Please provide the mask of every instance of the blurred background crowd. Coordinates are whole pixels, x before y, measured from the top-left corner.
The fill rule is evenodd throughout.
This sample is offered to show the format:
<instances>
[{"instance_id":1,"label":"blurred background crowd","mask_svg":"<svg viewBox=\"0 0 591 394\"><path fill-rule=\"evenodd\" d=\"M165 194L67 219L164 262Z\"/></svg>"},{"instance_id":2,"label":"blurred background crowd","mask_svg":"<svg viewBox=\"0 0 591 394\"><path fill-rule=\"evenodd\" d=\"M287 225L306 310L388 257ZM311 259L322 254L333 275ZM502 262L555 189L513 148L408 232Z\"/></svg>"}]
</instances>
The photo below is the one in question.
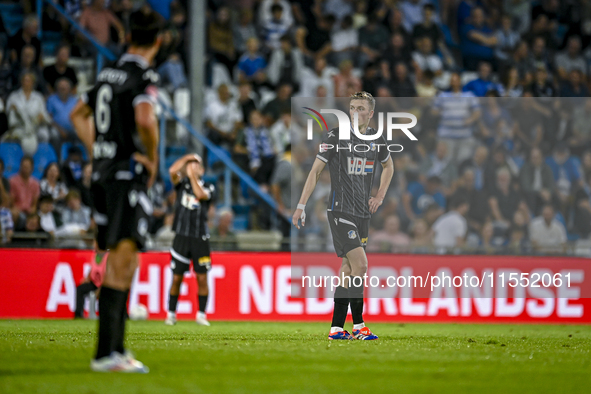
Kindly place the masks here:
<instances>
[{"instance_id":1,"label":"blurred background crowd","mask_svg":"<svg viewBox=\"0 0 591 394\"><path fill-rule=\"evenodd\" d=\"M461 250L481 253L579 253L591 233L591 102L589 97L591 52L591 0L208 0L206 20L206 85L202 125L195 125L278 202L279 213L289 217L315 149L299 139L306 122L292 115L292 98L316 98L325 105L336 105L339 99L362 89L374 95L385 108L409 110L419 117L418 143L403 142L404 152L393 154L396 177L379 214L372 218L369 250L385 252L424 252ZM3 243L9 243L14 232L41 232L67 241L72 234L92 233L93 224L88 205L89 166L67 116L79 94L93 86L98 50L50 5L45 4L38 21L35 1L0 1L0 152L4 175L0 187ZM153 65L162 78L161 93L172 100L188 90L190 70L188 0L53 0L102 45L118 55L124 51L128 17L133 10L151 8L161 15L164 25L163 46ZM231 204L212 210L210 217L213 231L233 249L234 233L275 228L289 241L289 228L286 220L272 220L267 208L237 179L232 180ZM155 240L171 237L173 191L164 173L150 194L156 208L151 230ZM330 251L331 244L319 210L318 220L294 239L293 248ZM207 180L223 188L222 164L214 155L207 155ZM188 134L169 132L169 161L184 153ZM329 174L324 174L315 197L321 206Z\"/></svg>"}]
</instances>

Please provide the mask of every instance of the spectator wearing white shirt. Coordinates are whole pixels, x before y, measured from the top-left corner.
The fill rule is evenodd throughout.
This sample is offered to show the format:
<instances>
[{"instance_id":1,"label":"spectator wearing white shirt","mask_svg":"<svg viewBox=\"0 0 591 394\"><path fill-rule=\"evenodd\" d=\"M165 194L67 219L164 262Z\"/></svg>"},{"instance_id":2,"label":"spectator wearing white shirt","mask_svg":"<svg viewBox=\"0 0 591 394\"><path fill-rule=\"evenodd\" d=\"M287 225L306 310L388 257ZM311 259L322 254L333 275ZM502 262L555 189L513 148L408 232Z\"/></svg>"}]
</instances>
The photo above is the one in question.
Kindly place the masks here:
<instances>
[{"instance_id":1,"label":"spectator wearing white shirt","mask_svg":"<svg viewBox=\"0 0 591 394\"><path fill-rule=\"evenodd\" d=\"M566 230L563 224L555 218L555 214L553 206L547 203L542 210L542 215L533 219L530 223L529 228L530 240L535 251L546 253L564 253L566 245L567 237Z\"/></svg>"},{"instance_id":2,"label":"spectator wearing white shirt","mask_svg":"<svg viewBox=\"0 0 591 394\"><path fill-rule=\"evenodd\" d=\"M581 40L579 36L571 36L568 41L566 50L557 54L555 58L556 69L560 79L565 80L568 78L569 73L573 70L579 70L583 75L585 79L588 71L587 69L587 65L585 60L581 53Z\"/></svg>"},{"instance_id":3,"label":"spectator wearing white shirt","mask_svg":"<svg viewBox=\"0 0 591 394\"><path fill-rule=\"evenodd\" d=\"M467 221L465 217L469 209L469 204L467 199L464 195L459 195L454 198L450 204L452 210L444 214L437 219L433 225L434 236L433 243L438 252L442 254L454 248L463 246L467 232Z\"/></svg>"},{"instance_id":4,"label":"spectator wearing white shirt","mask_svg":"<svg viewBox=\"0 0 591 394\"><path fill-rule=\"evenodd\" d=\"M352 15L354 11L353 4L353 0L326 0L323 5L323 13L326 15L334 15L337 21L341 20L346 17Z\"/></svg>"},{"instance_id":5,"label":"spectator wearing white shirt","mask_svg":"<svg viewBox=\"0 0 591 394\"><path fill-rule=\"evenodd\" d=\"M290 111L283 111L280 116L279 120L278 120L272 125L270 129L270 133L275 153L278 159L281 159L283 155L285 147L289 144L291 144L290 137L291 113Z\"/></svg>"},{"instance_id":6,"label":"spectator wearing white shirt","mask_svg":"<svg viewBox=\"0 0 591 394\"><path fill-rule=\"evenodd\" d=\"M441 59L437 54L433 53L433 43L430 37L425 36L416 40L417 50L412 53L412 57L414 62L415 73L420 77L424 71L430 71L437 76L441 75L443 68L443 63Z\"/></svg>"},{"instance_id":7,"label":"spectator wearing white shirt","mask_svg":"<svg viewBox=\"0 0 591 394\"><path fill-rule=\"evenodd\" d=\"M344 17L341 23L340 28L331 34L331 43L332 51L331 55L333 64L339 64L344 60L354 61L356 57L359 44L358 30L353 27L353 18L349 15Z\"/></svg>"},{"instance_id":8,"label":"spectator wearing white shirt","mask_svg":"<svg viewBox=\"0 0 591 394\"><path fill-rule=\"evenodd\" d=\"M315 97L319 86L323 86L326 90L326 97L334 97L334 81L332 77L336 74L336 70L327 66L327 60L323 57L318 57L314 63L314 69L304 67L302 74L302 82L300 88L300 95L303 97Z\"/></svg>"},{"instance_id":9,"label":"spectator wearing white shirt","mask_svg":"<svg viewBox=\"0 0 591 394\"><path fill-rule=\"evenodd\" d=\"M51 119L47 112L45 100L42 94L33 90L35 85L36 79L35 73L25 72L21 78L21 89L14 92L9 95L6 106L7 107L9 128L11 137L20 141L25 155L33 155L37 149L38 142L45 142L49 141L50 135L49 126Z\"/></svg>"},{"instance_id":10,"label":"spectator wearing white shirt","mask_svg":"<svg viewBox=\"0 0 591 394\"><path fill-rule=\"evenodd\" d=\"M414 26L422 22L423 22L423 7L427 4L432 2L429 0L407 0L400 3L399 7L403 15L403 25L406 30L409 34L412 33ZM435 14L433 20L436 24L440 23L439 17Z\"/></svg>"},{"instance_id":11,"label":"spectator wearing white shirt","mask_svg":"<svg viewBox=\"0 0 591 394\"><path fill-rule=\"evenodd\" d=\"M283 14L285 11L285 7L280 4L273 4L271 7L271 18L264 21L261 26L262 28L262 34L266 50L264 51L267 53L280 47L280 38L289 32L292 24L293 23L283 18Z\"/></svg>"},{"instance_id":12,"label":"spectator wearing white shirt","mask_svg":"<svg viewBox=\"0 0 591 394\"><path fill-rule=\"evenodd\" d=\"M66 202L66 207L62 213L63 225L72 228L77 227L81 233L86 232L91 229L91 209L83 205L82 205L80 193L76 190L70 190L65 200Z\"/></svg>"},{"instance_id":13,"label":"spectator wearing white shirt","mask_svg":"<svg viewBox=\"0 0 591 394\"><path fill-rule=\"evenodd\" d=\"M40 182L40 189L41 195L51 195L54 201L58 202L64 199L68 193L68 189L65 183L61 179L60 170L58 165L55 161L46 166L44 172L43 177Z\"/></svg>"},{"instance_id":14,"label":"spectator wearing white shirt","mask_svg":"<svg viewBox=\"0 0 591 394\"><path fill-rule=\"evenodd\" d=\"M274 86L284 83L289 83L292 87L293 91L298 91L300 86L304 64L304 59L302 53L298 48L294 48L292 44L291 39L288 35L284 35L280 41L281 43L280 48L274 50L271 55L267 70L268 81Z\"/></svg>"},{"instance_id":15,"label":"spectator wearing white shirt","mask_svg":"<svg viewBox=\"0 0 591 394\"><path fill-rule=\"evenodd\" d=\"M209 130L208 138L217 145L224 146L232 145L239 127L243 120L242 112L236 100L232 99L228 88L225 84L221 84L218 88L218 99L210 102L205 109L205 113L206 125Z\"/></svg>"},{"instance_id":16,"label":"spectator wearing white shirt","mask_svg":"<svg viewBox=\"0 0 591 394\"><path fill-rule=\"evenodd\" d=\"M258 20L259 26L264 27L272 18L273 20L272 9L273 5L280 5L283 11L281 17L281 23L289 27L293 26L294 19L291 11L291 7L290 3L286 0L263 0L260 4L259 9Z\"/></svg>"}]
</instances>

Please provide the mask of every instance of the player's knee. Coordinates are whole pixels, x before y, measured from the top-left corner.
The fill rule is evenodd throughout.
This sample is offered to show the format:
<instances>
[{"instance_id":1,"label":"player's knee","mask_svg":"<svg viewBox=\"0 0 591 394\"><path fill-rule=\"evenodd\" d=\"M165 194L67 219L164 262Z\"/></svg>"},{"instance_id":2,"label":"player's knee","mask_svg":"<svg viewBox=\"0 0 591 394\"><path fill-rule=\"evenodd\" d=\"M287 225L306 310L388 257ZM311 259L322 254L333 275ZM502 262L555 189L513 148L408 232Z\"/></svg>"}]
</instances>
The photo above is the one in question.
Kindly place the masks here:
<instances>
[{"instance_id":1,"label":"player's knee","mask_svg":"<svg viewBox=\"0 0 591 394\"><path fill-rule=\"evenodd\" d=\"M207 279L207 274L197 274L197 280L199 288L199 289L206 288L207 288L208 284Z\"/></svg>"}]
</instances>

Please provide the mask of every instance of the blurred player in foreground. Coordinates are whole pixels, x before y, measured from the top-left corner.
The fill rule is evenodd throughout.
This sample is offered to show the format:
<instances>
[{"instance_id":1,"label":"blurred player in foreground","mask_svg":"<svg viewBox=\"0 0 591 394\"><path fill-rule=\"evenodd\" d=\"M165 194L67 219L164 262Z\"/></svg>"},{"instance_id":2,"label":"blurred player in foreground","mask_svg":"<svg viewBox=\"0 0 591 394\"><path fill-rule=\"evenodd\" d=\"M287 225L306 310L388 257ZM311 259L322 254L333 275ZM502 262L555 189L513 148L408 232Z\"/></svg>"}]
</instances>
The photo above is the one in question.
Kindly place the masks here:
<instances>
[{"instance_id":1,"label":"blurred player in foreground","mask_svg":"<svg viewBox=\"0 0 591 394\"><path fill-rule=\"evenodd\" d=\"M196 317L196 322L201 325L209 326L205 313L209 292L207 278L207 273L211 268L210 247L209 240L210 236L207 224L207 214L215 189L213 185L204 183L201 179L204 173L204 169L201 157L195 154L188 154L177 160L169 169L171 180L176 189L177 196L175 207L175 216L172 230L176 233L171 250L171 267L173 274L173 279L170 290L168 312L165 325L176 325L176 310L184 273L189 270L191 261L193 262L193 268L197 276L199 310Z\"/></svg>"},{"instance_id":2,"label":"blurred player in foreground","mask_svg":"<svg viewBox=\"0 0 591 394\"><path fill-rule=\"evenodd\" d=\"M94 218L98 228L96 241L100 250L110 250L99 301L99 323L97 353L91 364L92 371L147 373L149 369L124 349L124 338L127 302L132 278L138 264L137 251L143 248L148 229L148 219L153 210L147 191L153 182L157 173L158 126L153 107L156 103L158 74L149 67L160 46L158 17L152 12L134 12L130 17L130 46L113 67L104 68L97 77L97 83L91 91L82 95L80 100L72 111L71 118L78 135L93 158L93 167L91 191L95 209Z\"/></svg>"},{"instance_id":3,"label":"blurred player in foreground","mask_svg":"<svg viewBox=\"0 0 591 394\"><path fill-rule=\"evenodd\" d=\"M327 214L336 253L343 258L338 277L346 279L335 289L333 319L329 339L349 339L372 340L379 339L365 324L362 316L364 287L363 276L367 273L368 263L365 248L367 244L370 218L382 204L394 172L394 166L383 135L371 142L362 140L353 132L350 140L339 140L339 130L336 128L329 131L324 138L303 189L302 194L291 222L298 228L305 225L305 205L313 192L323 169L328 163L331 180L331 189ZM374 113L375 101L372 95L366 92L357 92L350 97L350 118L352 122L358 115L358 131L365 136L376 134L376 130L368 126ZM375 197L370 196L376 167L378 160L383 167L379 189ZM350 305L354 324L352 335L343 329L349 306ZM370 149L357 151L353 146L369 144Z\"/></svg>"}]
</instances>

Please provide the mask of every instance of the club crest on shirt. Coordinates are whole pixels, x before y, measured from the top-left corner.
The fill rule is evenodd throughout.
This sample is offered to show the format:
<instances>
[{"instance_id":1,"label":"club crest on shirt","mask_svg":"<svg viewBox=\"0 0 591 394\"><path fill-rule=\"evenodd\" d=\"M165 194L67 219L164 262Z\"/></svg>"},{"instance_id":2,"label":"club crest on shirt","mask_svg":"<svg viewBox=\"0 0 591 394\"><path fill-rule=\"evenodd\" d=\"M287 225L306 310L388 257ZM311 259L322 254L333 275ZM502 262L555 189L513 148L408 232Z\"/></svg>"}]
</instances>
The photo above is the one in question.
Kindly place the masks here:
<instances>
[{"instance_id":1,"label":"club crest on shirt","mask_svg":"<svg viewBox=\"0 0 591 394\"><path fill-rule=\"evenodd\" d=\"M349 240L350 239L355 239L356 237L356 232L354 230L350 230L348 233Z\"/></svg>"},{"instance_id":2,"label":"club crest on shirt","mask_svg":"<svg viewBox=\"0 0 591 394\"><path fill-rule=\"evenodd\" d=\"M376 150L376 144L373 142L371 142L370 145L370 149L372 152Z\"/></svg>"}]
</instances>

